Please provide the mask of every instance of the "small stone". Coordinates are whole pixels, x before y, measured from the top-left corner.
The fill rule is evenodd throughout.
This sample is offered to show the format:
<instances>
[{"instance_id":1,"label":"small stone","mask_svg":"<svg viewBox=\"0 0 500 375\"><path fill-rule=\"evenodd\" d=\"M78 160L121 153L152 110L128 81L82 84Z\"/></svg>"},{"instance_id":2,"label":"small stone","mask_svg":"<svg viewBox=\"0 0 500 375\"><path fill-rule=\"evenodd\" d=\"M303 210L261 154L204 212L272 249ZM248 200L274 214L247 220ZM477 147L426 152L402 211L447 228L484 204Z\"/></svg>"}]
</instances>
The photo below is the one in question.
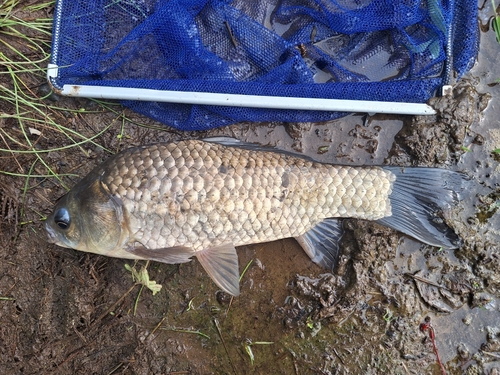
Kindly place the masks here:
<instances>
[{"instance_id":1,"label":"small stone","mask_svg":"<svg viewBox=\"0 0 500 375\"><path fill-rule=\"evenodd\" d=\"M469 360L471 355L469 350L466 346L465 344L461 343L457 348L457 352L461 359L464 360Z\"/></svg>"},{"instance_id":2,"label":"small stone","mask_svg":"<svg viewBox=\"0 0 500 375\"><path fill-rule=\"evenodd\" d=\"M466 325L470 325L472 321L472 317L471 314L467 314L462 320L462 322Z\"/></svg>"}]
</instances>

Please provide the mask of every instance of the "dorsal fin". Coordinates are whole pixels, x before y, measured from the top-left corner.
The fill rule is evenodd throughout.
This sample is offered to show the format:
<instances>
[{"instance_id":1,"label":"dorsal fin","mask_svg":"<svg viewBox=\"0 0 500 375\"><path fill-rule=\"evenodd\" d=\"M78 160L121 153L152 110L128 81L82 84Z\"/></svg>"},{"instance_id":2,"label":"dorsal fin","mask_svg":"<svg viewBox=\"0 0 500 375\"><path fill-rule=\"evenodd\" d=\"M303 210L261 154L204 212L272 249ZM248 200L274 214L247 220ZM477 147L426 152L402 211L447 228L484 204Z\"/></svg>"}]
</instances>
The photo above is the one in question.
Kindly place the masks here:
<instances>
[{"instance_id":1,"label":"dorsal fin","mask_svg":"<svg viewBox=\"0 0 500 375\"><path fill-rule=\"evenodd\" d=\"M220 137L209 137L202 140L206 142L219 144L228 147L232 147L254 151L267 152L271 152L285 155L303 159L309 161L314 162L318 162L318 161L306 155L276 148L271 147L267 146L263 146L257 143L246 142L233 138L232 137Z\"/></svg>"}]
</instances>

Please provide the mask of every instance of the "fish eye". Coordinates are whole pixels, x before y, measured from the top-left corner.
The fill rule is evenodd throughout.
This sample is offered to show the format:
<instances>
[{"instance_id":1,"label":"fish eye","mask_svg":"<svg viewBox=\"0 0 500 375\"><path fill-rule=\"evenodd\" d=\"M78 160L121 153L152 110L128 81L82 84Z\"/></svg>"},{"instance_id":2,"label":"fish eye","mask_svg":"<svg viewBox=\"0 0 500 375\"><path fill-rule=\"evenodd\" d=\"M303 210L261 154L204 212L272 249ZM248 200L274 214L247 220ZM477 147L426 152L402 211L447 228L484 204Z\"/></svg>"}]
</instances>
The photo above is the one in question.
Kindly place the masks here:
<instances>
[{"instance_id":1,"label":"fish eye","mask_svg":"<svg viewBox=\"0 0 500 375\"><path fill-rule=\"evenodd\" d=\"M55 213L54 220L55 222L58 227L64 230L68 229L70 225L71 222L69 212L66 208L61 208Z\"/></svg>"}]
</instances>

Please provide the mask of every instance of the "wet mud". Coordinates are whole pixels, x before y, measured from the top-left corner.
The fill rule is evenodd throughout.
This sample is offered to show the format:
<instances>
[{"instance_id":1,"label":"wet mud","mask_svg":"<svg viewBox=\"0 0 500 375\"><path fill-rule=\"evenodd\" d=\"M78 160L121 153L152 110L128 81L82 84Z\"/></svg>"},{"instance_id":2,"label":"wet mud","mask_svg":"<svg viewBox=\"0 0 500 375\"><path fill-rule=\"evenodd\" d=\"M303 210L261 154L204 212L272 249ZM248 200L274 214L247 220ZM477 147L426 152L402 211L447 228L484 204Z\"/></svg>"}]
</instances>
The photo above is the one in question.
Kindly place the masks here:
<instances>
[{"instance_id":1,"label":"wet mud","mask_svg":"<svg viewBox=\"0 0 500 375\"><path fill-rule=\"evenodd\" d=\"M432 99L438 115L425 117L366 115L355 114L325 124L242 124L200 133L183 133L163 127L118 106L106 111L90 100L58 98L57 105L68 110L56 113L61 122L89 137L110 126L101 136L79 148L50 151L43 160L62 176L60 181L37 176L28 179L0 174L0 374L441 374L428 327L421 326L429 318L440 358L448 374L500 374L500 325L499 172L500 125L499 86L493 83L500 77L499 59L500 48L491 29L482 35L480 57L473 71L454 88L453 96ZM72 185L111 154L133 145L186 138L198 138L223 135L304 154L323 162L356 165L412 165L448 168L466 173L474 181L461 204L446 213L445 221L463 238L463 246L454 251L427 246L374 223L345 219L339 267L331 274L313 264L293 239L239 248L242 295L234 299L219 291L196 261L182 265L148 264L149 277L163 287L156 295L135 282L125 264L140 270L146 263L102 257L57 247L46 243L42 222L54 203ZM47 169L32 154L1 154L0 170L44 176ZM67 145L71 142L58 131L41 125L28 138L41 150ZM22 144L24 137L15 120L2 118L0 123L5 147L5 133ZM26 76L32 87L44 87L42 78ZM0 103L4 114L14 110L8 103Z\"/></svg>"}]
</instances>

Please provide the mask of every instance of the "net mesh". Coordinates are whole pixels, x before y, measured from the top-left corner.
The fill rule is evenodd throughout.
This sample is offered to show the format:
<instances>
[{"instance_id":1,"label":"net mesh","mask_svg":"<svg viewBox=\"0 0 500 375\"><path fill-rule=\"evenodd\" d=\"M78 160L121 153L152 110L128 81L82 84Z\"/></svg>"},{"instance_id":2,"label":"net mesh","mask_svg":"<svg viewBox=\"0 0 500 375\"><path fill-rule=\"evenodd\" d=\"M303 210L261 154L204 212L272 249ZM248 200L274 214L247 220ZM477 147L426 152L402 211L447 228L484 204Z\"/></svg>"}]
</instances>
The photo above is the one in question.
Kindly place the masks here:
<instances>
[{"instance_id":1,"label":"net mesh","mask_svg":"<svg viewBox=\"0 0 500 375\"><path fill-rule=\"evenodd\" d=\"M56 8L54 28L52 63L59 66L58 74L52 83L60 88L64 85L84 85L295 97L349 99L424 103L453 75L458 78L473 65L478 46L477 3L468 0L213 0L60 0ZM123 101L125 106L181 130L203 130L242 121L326 121L344 114L333 112L225 107L136 101Z\"/></svg>"}]
</instances>

